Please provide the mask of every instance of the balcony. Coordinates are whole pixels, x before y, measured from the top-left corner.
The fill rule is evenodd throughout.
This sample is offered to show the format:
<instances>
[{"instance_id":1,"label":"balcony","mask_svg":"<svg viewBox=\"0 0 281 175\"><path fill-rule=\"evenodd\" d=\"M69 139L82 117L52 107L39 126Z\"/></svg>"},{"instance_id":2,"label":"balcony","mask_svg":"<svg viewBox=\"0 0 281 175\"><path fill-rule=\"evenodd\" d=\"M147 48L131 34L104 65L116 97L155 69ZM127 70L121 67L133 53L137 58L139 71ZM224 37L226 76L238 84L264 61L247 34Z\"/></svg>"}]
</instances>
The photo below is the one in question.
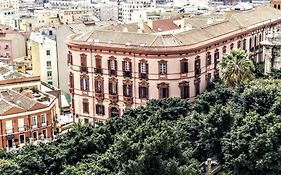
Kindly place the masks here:
<instances>
[{"instance_id":1,"label":"balcony","mask_svg":"<svg viewBox=\"0 0 281 175\"><path fill-rule=\"evenodd\" d=\"M195 69L195 75L196 77L200 76L201 73L201 69L197 69L199 68Z\"/></svg>"},{"instance_id":2,"label":"balcony","mask_svg":"<svg viewBox=\"0 0 281 175\"><path fill-rule=\"evenodd\" d=\"M118 94L111 94L110 93L109 98L112 103L118 102L119 98L118 100Z\"/></svg>"},{"instance_id":3,"label":"balcony","mask_svg":"<svg viewBox=\"0 0 281 175\"><path fill-rule=\"evenodd\" d=\"M117 71L115 70L109 70L109 75L112 76L117 76Z\"/></svg>"},{"instance_id":4,"label":"balcony","mask_svg":"<svg viewBox=\"0 0 281 175\"><path fill-rule=\"evenodd\" d=\"M80 66L80 72L83 73L88 73L88 67L84 66Z\"/></svg>"},{"instance_id":5,"label":"balcony","mask_svg":"<svg viewBox=\"0 0 281 175\"><path fill-rule=\"evenodd\" d=\"M12 128L10 129L6 129L7 136L8 135L14 134L13 133L13 129Z\"/></svg>"},{"instance_id":6,"label":"balcony","mask_svg":"<svg viewBox=\"0 0 281 175\"><path fill-rule=\"evenodd\" d=\"M24 126L18 126L18 130L19 132L23 132L25 130Z\"/></svg>"},{"instance_id":7,"label":"balcony","mask_svg":"<svg viewBox=\"0 0 281 175\"><path fill-rule=\"evenodd\" d=\"M45 128L47 127L47 123L45 122L46 123L42 123L42 127Z\"/></svg>"},{"instance_id":8,"label":"balcony","mask_svg":"<svg viewBox=\"0 0 281 175\"><path fill-rule=\"evenodd\" d=\"M94 68L95 75L96 74L101 74L102 76L103 72L102 68Z\"/></svg>"},{"instance_id":9,"label":"balcony","mask_svg":"<svg viewBox=\"0 0 281 175\"><path fill-rule=\"evenodd\" d=\"M38 125L37 127L37 123L36 125L32 125L31 129L32 128L33 129L37 129Z\"/></svg>"},{"instance_id":10,"label":"balcony","mask_svg":"<svg viewBox=\"0 0 281 175\"><path fill-rule=\"evenodd\" d=\"M123 71L123 76L128 78L132 78L132 72L130 71Z\"/></svg>"},{"instance_id":11,"label":"balcony","mask_svg":"<svg viewBox=\"0 0 281 175\"><path fill-rule=\"evenodd\" d=\"M140 73L139 78L142 79L143 79L147 80L148 78L148 74L146 73Z\"/></svg>"}]
</instances>

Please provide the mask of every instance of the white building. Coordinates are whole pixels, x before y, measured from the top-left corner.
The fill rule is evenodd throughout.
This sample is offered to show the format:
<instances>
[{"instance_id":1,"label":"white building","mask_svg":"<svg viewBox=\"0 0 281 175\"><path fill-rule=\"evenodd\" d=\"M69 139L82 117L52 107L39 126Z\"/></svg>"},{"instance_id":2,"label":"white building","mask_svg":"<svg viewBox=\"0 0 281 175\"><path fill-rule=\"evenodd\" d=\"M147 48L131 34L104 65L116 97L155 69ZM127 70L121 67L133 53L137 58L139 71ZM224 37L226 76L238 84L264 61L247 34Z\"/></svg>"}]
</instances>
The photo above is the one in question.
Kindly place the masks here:
<instances>
[{"instance_id":1,"label":"white building","mask_svg":"<svg viewBox=\"0 0 281 175\"><path fill-rule=\"evenodd\" d=\"M109 3L104 3L94 4L93 6L94 16L95 16L101 21L107 21L111 20L116 21L118 20L118 6L117 2L107 2Z\"/></svg>"},{"instance_id":2,"label":"white building","mask_svg":"<svg viewBox=\"0 0 281 175\"><path fill-rule=\"evenodd\" d=\"M49 4L53 7L62 9L81 8L86 8L91 4L91 0L49 0Z\"/></svg>"},{"instance_id":3,"label":"white building","mask_svg":"<svg viewBox=\"0 0 281 175\"><path fill-rule=\"evenodd\" d=\"M128 0L130 1L120 3L120 8L122 9L119 9L121 17L120 17L123 22L127 23L132 21L132 13L135 11L146 10L157 7L156 6L156 1L146 0Z\"/></svg>"},{"instance_id":4,"label":"white building","mask_svg":"<svg viewBox=\"0 0 281 175\"><path fill-rule=\"evenodd\" d=\"M58 87L58 69L57 56L56 41L54 35L55 35L53 30L47 28L40 33L38 33L32 32L30 37L31 47L32 65L33 75L39 75L42 81L48 82L48 84L55 86L53 87Z\"/></svg>"},{"instance_id":5,"label":"white building","mask_svg":"<svg viewBox=\"0 0 281 175\"><path fill-rule=\"evenodd\" d=\"M8 26L10 26L14 29L19 29L18 22L19 17L18 12L18 10L11 8L10 9L6 9L0 10L0 24Z\"/></svg>"},{"instance_id":6,"label":"white building","mask_svg":"<svg viewBox=\"0 0 281 175\"><path fill-rule=\"evenodd\" d=\"M0 9L2 10L3 9L7 9L11 8L15 9L19 9L19 0L0 0Z\"/></svg>"}]
</instances>

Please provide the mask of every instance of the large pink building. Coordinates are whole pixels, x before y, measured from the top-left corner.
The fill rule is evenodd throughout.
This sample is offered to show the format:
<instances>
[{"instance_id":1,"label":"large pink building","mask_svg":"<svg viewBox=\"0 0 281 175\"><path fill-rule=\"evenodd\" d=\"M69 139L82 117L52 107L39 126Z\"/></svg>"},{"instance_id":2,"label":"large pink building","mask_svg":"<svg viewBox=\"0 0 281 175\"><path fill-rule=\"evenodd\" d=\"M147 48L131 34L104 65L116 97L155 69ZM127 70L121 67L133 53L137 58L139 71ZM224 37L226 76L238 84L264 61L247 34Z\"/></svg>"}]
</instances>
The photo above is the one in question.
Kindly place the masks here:
<instances>
[{"instance_id":1,"label":"large pink building","mask_svg":"<svg viewBox=\"0 0 281 175\"><path fill-rule=\"evenodd\" d=\"M111 117L120 116L124 110L146 104L149 99L159 99L169 97L180 97L185 99L194 100L198 94L202 93L210 81L215 77L219 75L218 65L223 55L233 49L238 48L242 49L249 53L252 59L256 61L263 61L262 54L262 49L259 44L260 41L264 40L266 33L279 30L281 22L281 11L268 7L262 7L251 11L235 14L227 20L225 20L187 30L174 29L170 31L152 32L143 32L149 30L146 23L139 24L136 32L128 32L128 25L124 31L93 30L82 35L73 35L69 37L68 45L69 51L68 57L69 65L70 91L72 95L72 110L76 121L89 122L103 121Z\"/></svg>"},{"instance_id":2,"label":"large pink building","mask_svg":"<svg viewBox=\"0 0 281 175\"><path fill-rule=\"evenodd\" d=\"M12 27L5 26L1 25L3 26L0 26L0 62L9 63L13 63L14 60L18 58L26 56L26 40L23 34L20 33L10 28Z\"/></svg>"}]
</instances>

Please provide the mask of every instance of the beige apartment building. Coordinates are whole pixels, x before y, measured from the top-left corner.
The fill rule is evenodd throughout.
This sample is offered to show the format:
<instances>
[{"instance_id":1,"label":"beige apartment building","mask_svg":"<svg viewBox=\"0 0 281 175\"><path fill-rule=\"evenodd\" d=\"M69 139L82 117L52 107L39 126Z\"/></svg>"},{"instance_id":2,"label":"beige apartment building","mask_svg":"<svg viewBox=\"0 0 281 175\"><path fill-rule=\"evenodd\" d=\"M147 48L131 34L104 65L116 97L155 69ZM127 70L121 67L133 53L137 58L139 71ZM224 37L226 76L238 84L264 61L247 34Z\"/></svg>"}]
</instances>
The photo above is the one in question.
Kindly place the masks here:
<instances>
[{"instance_id":1,"label":"beige apartment building","mask_svg":"<svg viewBox=\"0 0 281 175\"><path fill-rule=\"evenodd\" d=\"M68 42L68 60L69 66L70 92L72 95L72 107L71 109L76 121L95 123L97 121L103 121L111 117L119 116L123 114L124 110L144 105L151 99L158 99L170 97L178 97L192 101L201 93L204 91L209 82L219 75L219 69L218 65L224 54L229 53L232 49L239 48L245 50L255 62L263 61L262 50L259 43L264 40L266 35L270 32L279 30L281 25L281 11L275 9L270 7L261 7L253 10L235 14L229 19L190 29L183 31L178 30L176 25L168 25L172 28L163 28L160 32L156 30L152 30L146 23L138 24L135 28L135 32L131 31L133 27L126 25L126 30L121 31L111 30L95 30L82 34L75 34L70 36ZM160 26L166 26L163 20ZM158 30L159 26L153 26Z\"/></svg>"}]
</instances>

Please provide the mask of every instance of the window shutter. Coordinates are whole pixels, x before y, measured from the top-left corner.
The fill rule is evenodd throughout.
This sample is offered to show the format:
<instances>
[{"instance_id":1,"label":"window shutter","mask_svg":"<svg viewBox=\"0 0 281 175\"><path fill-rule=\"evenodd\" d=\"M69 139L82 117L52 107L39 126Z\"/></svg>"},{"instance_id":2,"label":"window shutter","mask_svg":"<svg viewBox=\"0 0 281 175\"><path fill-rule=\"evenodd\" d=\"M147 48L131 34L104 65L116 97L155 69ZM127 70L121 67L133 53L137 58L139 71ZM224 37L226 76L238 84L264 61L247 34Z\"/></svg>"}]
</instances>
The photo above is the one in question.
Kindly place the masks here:
<instances>
[{"instance_id":1,"label":"window shutter","mask_svg":"<svg viewBox=\"0 0 281 175\"><path fill-rule=\"evenodd\" d=\"M139 75L141 74L141 63L138 63Z\"/></svg>"},{"instance_id":2,"label":"window shutter","mask_svg":"<svg viewBox=\"0 0 281 175\"><path fill-rule=\"evenodd\" d=\"M110 64L110 60L108 60L108 65L109 75L110 73L111 68Z\"/></svg>"},{"instance_id":3,"label":"window shutter","mask_svg":"<svg viewBox=\"0 0 281 175\"><path fill-rule=\"evenodd\" d=\"M102 115L105 115L105 112L103 104L101 107L102 109Z\"/></svg>"},{"instance_id":4,"label":"window shutter","mask_svg":"<svg viewBox=\"0 0 281 175\"><path fill-rule=\"evenodd\" d=\"M122 70L125 71L125 61L122 61Z\"/></svg>"},{"instance_id":5,"label":"window shutter","mask_svg":"<svg viewBox=\"0 0 281 175\"><path fill-rule=\"evenodd\" d=\"M109 82L109 94L112 94L112 82Z\"/></svg>"},{"instance_id":6,"label":"window shutter","mask_svg":"<svg viewBox=\"0 0 281 175\"><path fill-rule=\"evenodd\" d=\"M80 89L83 90L84 90L83 87L83 80L84 79L80 78Z\"/></svg>"},{"instance_id":7,"label":"window shutter","mask_svg":"<svg viewBox=\"0 0 281 175\"><path fill-rule=\"evenodd\" d=\"M124 83L123 88L123 96L127 96L129 94L126 94L126 85Z\"/></svg>"},{"instance_id":8,"label":"window shutter","mask_svg":"<svg viewBox=\"0 0 281 175\"><path fill-rule=\"evenodd\" d=\"M117 75L117 60L114 60L115 64L115 69Z\"/></svg>"},{"instance_id":9,"label":"window shutter","mask_svg":"<svg viewBox=\"0 0 281 175\"><path fill-rule=\"evenodd\" d=\"M132 62L130 60L129 65L129 71L132 72Z\"/></svg>"},{"instance_id":10,"label":"window shutter","mask_svg":"<svg viewBox=\"0 0 281 175\"><path fill-rule=\"evenodd\" d=\"M181 73L184 73L185 68L184 70L184 63L186 62L182 62L180 63L181 69L180 67Z\"/></svg>"},{"instance_id":11,"label":"window shutter","mask_svg":"<svg viewBox=\"0 0 281 175\"><path fill-rule=\"evenodd\" d=\"M149 87L146 87L145 90L146 95L145 93L146 100L147 99L149 99Z\"/></svg>"},{"instance_id":12,"label":"window shutter","mask_svg":"<svg viewBox=\"0 0 281 175\"><path fill-rule=\"evenodd\" d=\"M149 72L149 68L147 63L146 65L146 74L150 73Z\"/></svg>"}]
</instances>

